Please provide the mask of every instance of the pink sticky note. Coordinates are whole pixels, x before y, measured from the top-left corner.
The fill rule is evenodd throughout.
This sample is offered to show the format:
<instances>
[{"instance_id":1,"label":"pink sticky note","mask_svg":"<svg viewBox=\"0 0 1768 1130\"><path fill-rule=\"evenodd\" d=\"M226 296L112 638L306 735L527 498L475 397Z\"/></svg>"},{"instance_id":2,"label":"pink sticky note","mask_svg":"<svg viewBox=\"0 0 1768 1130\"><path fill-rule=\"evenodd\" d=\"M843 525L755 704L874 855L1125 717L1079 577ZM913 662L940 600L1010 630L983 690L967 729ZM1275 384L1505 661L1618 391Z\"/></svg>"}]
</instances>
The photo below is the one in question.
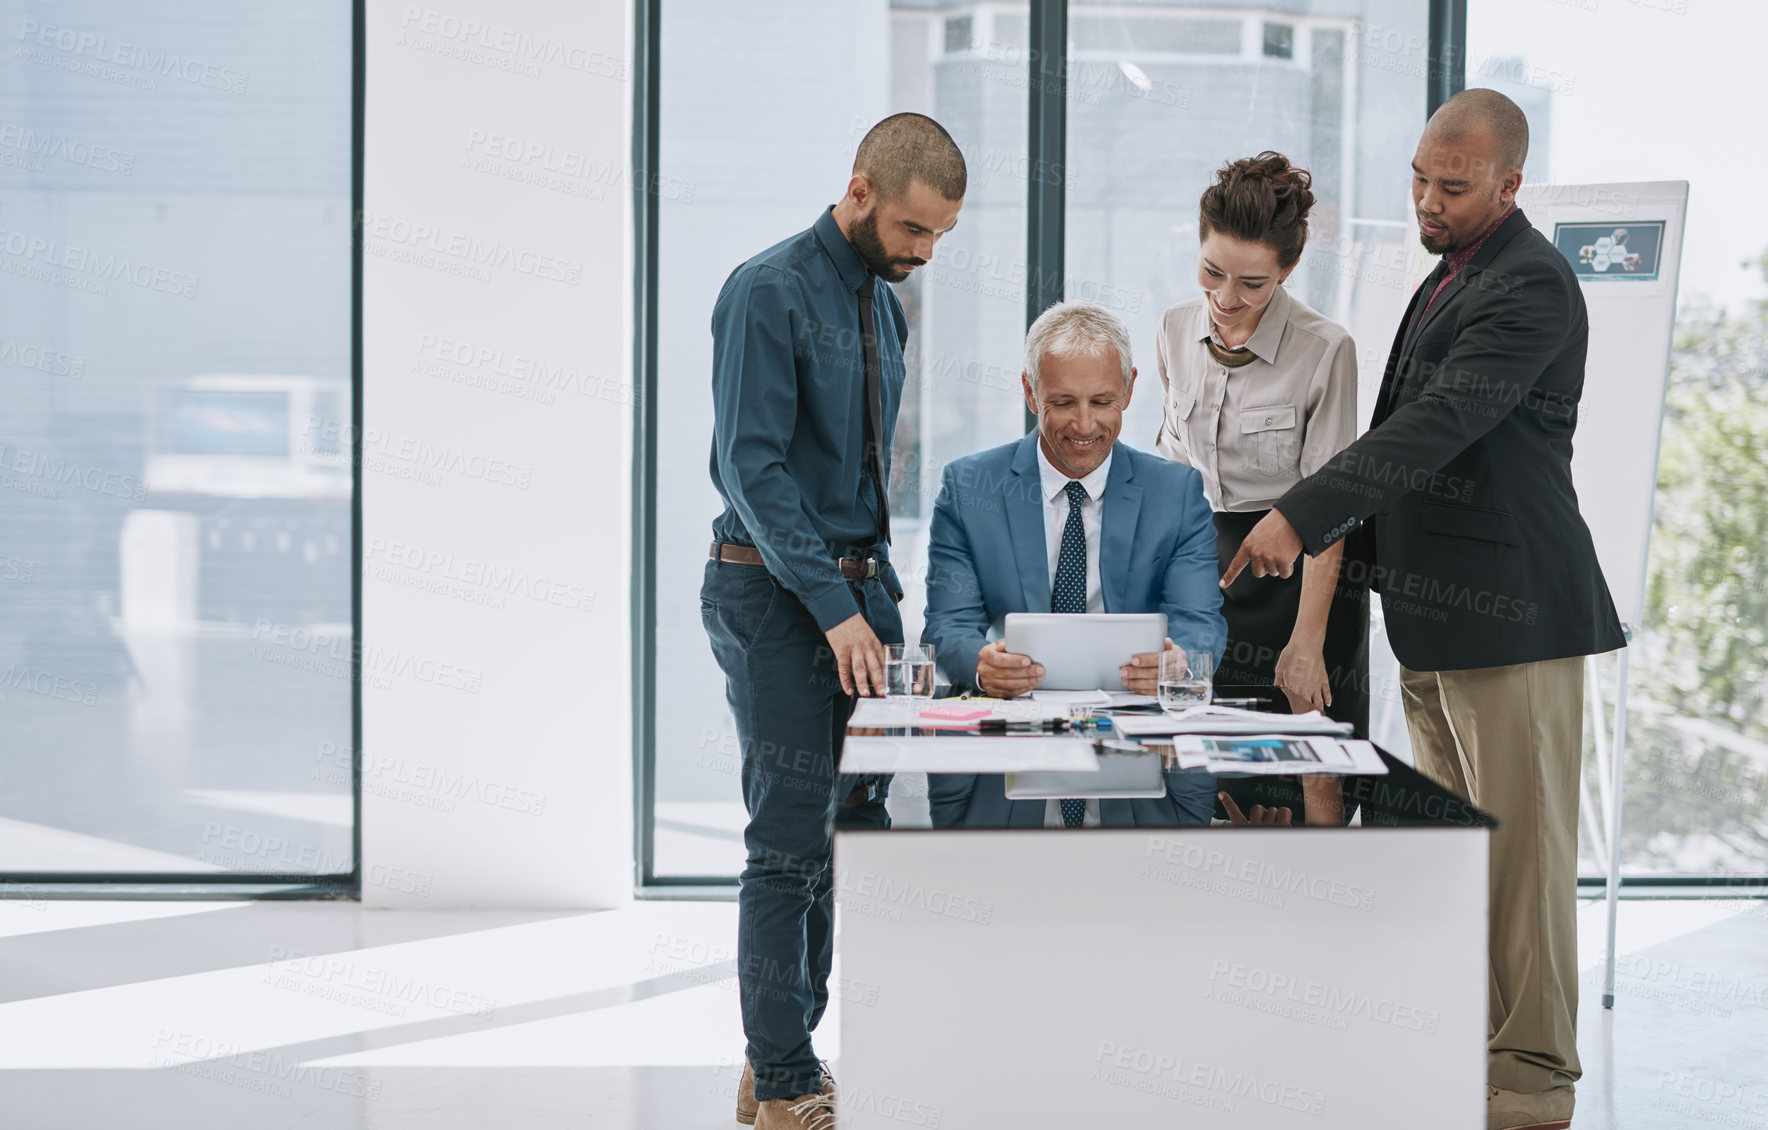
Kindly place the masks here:
<instances>
[{"instance_id":1,"label":"pink sticky note","mask_svg":"<svg viewBox=\"0 0 1768 1130\"><path fill-rule=\"evenodd\" d=\"M992 709L988 707L969 706L958 703L953 703L928 708L923 710L919 716L923 719L950 722L971 722L992 715Z\"/></svg>"}]
</instances>

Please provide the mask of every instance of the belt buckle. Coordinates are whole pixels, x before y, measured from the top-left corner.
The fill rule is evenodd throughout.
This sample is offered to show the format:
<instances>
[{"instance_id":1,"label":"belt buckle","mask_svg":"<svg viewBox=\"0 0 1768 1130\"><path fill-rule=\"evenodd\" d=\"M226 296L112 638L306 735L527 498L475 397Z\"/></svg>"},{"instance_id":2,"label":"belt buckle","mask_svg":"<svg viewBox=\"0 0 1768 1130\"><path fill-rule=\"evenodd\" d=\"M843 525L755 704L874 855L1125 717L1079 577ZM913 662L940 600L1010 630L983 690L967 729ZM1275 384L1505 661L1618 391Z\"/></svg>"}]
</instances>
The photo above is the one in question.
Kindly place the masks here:
<instances>
[{"instance_id":1,"label":"belt buckle","mask_svg":"<svg viewBox=\"0 0 1768 1130\"><path fill-rule=\"evenodd\" d=\"M850 562L858 571L858 576L849 579L858 580L871 579L877 577L879 570L879 562L876 556L857 557L849 555L838 558L836 563L842 568L844 576Z\"/></svg>"}]
</instances>

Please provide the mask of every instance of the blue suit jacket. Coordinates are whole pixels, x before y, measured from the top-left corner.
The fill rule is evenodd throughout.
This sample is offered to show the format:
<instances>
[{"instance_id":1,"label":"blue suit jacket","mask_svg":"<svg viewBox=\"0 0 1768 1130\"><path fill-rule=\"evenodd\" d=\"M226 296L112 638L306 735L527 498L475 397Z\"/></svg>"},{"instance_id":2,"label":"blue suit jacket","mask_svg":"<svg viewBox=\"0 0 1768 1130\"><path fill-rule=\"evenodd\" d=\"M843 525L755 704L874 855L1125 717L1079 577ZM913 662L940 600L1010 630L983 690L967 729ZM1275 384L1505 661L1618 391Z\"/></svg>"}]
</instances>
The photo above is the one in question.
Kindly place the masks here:
<instances>
[{"instance_id":1,"label":"blue suit jacket","mask_svg":"<svg viewBox=\"0 0 1768 1130\"><path fill-rule=\"evenodd\" d=\"M924 641L935 645L939 666L953 685L974 687L977 651L998 634L1008 612L1049 612L1051 587L1035 432L1020 440L948 463L932 518ZM1208 651L1219 662L1226 639L1212 515L1196 470L1117 443L1104 492L1098 569L1105 610L1112 613L1164 612L1168 618L1170 638L1187 651ZM1043 801L1007 802L999 776L935 775L929 780L935 825L1042 826ZM1169 774L1169 797L1158 800L1101 802L1101 823L1115 826L1207 823L1214 782L1206 773Z\"/></svg>"}]
</instances>

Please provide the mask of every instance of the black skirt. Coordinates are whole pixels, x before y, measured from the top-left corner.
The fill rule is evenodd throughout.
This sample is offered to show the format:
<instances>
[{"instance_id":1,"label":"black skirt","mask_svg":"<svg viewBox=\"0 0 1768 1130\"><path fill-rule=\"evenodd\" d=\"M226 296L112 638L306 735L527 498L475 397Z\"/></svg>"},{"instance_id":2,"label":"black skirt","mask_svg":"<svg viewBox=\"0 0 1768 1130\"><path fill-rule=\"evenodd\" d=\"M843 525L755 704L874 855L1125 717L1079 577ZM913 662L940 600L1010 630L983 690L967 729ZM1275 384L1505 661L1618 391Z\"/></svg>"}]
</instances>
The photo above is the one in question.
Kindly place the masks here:
<instances>
[{"instance_id":1,"label":"black skirt","mask_svg":"<svg viewBox=\"0 0 1768 1130\"><path fill-rule=\"evenodd\" d=\"M1264 704L1259 708L1289 714L1286 696L1274 686L1276 664L1294 629L1302 588L1305 561L1302 557L1290 577L1255 577L1249 568L1224 592L1223 613L1227 623L1227 644L1214 681L1216 697L1258 697ZM1368 643L1369 606L1367 585L1349 582L1343 567L1328 612L1323 654L1333 701L1324 712L1334 720L1352 723L1356 738L1367 738L1369 714ZM1218 783L1246 811L1248 804L1281 804L1295 809L1295 823L1301 823L1299 784L1292 778L1223 778ZM1218 568L1225 573L1246 535L1269 511L1214 513Z\"/></svg>"},{"instance_id":2,"label":"black skirt","mask_svg":"<svg viewBox=\"0 0 1768 1130\"><path fill-rule=\"evenodd\" d=\"M1274 699L1287 712L1286 699L1274 686L1276 664L1294 629L1302 590L1305 557L1289 577L1255 577L1249 568L1224 592L1223 608L1228 640L1215 680L1217 696L1232 696L1240 688L1261 688L1258 697ZM1352 723L1358 738L1368 737L1368 589L1348 581L1342 568L1329 610L1323 650L1333 702L1324 712L1331 718ZM1247 534L1270 511L1214 513L1218 568L1225 572Z\"/></svg>"}]
</instances>

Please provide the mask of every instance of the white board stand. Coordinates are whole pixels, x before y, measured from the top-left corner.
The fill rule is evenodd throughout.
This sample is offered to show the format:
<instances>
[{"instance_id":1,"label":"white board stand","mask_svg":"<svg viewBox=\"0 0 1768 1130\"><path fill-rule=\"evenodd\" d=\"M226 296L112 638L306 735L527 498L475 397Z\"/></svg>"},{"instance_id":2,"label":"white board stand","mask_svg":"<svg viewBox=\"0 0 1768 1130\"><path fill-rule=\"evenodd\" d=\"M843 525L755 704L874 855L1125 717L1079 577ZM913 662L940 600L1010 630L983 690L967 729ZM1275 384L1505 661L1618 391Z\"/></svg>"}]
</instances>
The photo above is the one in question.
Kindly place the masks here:
<instances>
[{"instance_id":1,"label":"white board stand","mask_svg":"<svg viewBox=\"0 0 1768 1130\"><path fill-rule=\"evenodd\" d=\"M1576 260L1591 327L1585 386L1575 438L1573 472L1581 511L1591 530L1600 563L1628 638L1642 619L1662 417L1675 312L1687 195L1687 181L1574 185L1524 185L1516 200L1537 229ZM1606 927L1604 1008L1613 1008L1627 710L1628 648L1619 653L1612 745L1608 748ZM1599 671L1593 656L1588 667L1592 693L1600 697ZM1597 710L1598 754L1603 752L1602 718ZM1650 239L1651 250L1629 264L1627 252L1645 250Z\"/></svg>"},{"instance_id":2,"label":"white board stand","mask_svg":"<svg viewBox=\"0 0 1768 1130\"><path fill-rule=\"evenodd\" d=\"M1630 648L1622 650L1618 657L1618 686L1614 716L1614 750L1610 766L1610 807L1608 819L1609 837L1609 853L1606 886L1606 964L1602 1007L1612 1011L1615 999L1617 917L1620 882L1620 831L1622 824L1624 750L1626 746L1626 686Z\"/></svg>"}]
</instances>

